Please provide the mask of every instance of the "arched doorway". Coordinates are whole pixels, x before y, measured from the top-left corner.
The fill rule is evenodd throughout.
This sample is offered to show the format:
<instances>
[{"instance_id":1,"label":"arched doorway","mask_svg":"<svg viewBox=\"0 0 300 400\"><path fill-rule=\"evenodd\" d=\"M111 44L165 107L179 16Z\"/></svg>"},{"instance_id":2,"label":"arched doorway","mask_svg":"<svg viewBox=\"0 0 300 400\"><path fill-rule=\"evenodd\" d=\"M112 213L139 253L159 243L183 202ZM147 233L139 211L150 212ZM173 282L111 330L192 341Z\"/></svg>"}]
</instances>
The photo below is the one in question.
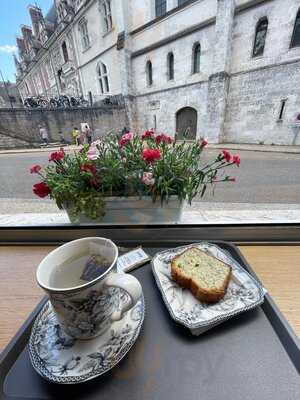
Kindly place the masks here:
<instances>
[{"instance_id":1,"label":"arched doorway","mask_svg":"<svg viewBox=\"0 0 300 400\"><path fill-rule=\"evenodd\" d=\"M176 113L176 130L179 139L187 139L192 140L196 138L197 130L197 112L194 108L190 107L185 107L181 109Z\"/></svg>"}]
</instances>

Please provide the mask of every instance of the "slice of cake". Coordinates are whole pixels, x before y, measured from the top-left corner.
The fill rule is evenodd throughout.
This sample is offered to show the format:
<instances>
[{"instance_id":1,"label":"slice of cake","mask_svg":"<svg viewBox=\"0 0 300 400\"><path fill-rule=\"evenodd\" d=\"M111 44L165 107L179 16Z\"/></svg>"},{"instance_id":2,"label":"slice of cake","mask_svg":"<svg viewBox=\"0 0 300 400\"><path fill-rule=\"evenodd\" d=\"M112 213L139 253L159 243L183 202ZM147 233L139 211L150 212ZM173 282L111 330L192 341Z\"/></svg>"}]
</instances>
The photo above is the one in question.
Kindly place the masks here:
<instances>
[{"instance_id":1,"label":"slice of cake","mask_svg":"<svg viewBox=\"0 0 300 400\"><path fill-rule=\"evenodd\" d=\"M195 247L191 247L174 258L171 263L171 274L173 279L182 287L189 289L198 300L209 303L217 302L223 298L226 292L231 276L231 267L214 257Z\"/></svg>"}]
</instances>

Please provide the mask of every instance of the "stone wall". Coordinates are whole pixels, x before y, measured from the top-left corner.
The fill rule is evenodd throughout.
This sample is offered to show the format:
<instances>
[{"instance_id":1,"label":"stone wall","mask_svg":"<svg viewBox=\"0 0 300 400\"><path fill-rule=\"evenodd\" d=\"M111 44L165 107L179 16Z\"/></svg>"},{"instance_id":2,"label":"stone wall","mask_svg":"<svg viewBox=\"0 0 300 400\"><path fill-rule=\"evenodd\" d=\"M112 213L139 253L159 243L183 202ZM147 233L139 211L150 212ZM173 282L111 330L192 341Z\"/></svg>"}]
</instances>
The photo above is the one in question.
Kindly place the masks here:
<instances>
[{"instance_id":1,"label":"stone wall","mask_svg":"<svg viewBox=\"0 0 300 400\"><path fill-rule=\"evenodd\" d=\"M296 121L296 117L300 112L300 105L299 88L297 84L300 79L300 62L296 62L292 64L286 64L279 66L233 75L230 80L227 108L225 127L225 142L244 143L249 143L282 144L287 145L300 144L299 131ZM280 109L282 100L286 100L282 120L279 120Z\"/></svg>"},{"instance_id":2,"label":"stone wall","mask_svg":"<svg viewBox=\"0 0 300 400\"><path fill-rule=\"evenodd\" d=\"M39 131L39 124L46 126L50 135L50 141L59 141L59 132L61 131L66 139L71 141L71 134L72 130L75 126L79 128L81 123L88 123L94 133L95 138L99 137L112 130L119 130L127 125L127 119L125 109L121 108L107 107L93 107L95 108L52 110L47 110L43 109L35 110L13 109L15 110L4 109L0 110L0 133L9 136L32 143L40 142Z\"/></svg>"},{"instance_id":3,"label":"stone wall","mask_svg":"<svg viewBox=\"0 0 300 400\"><path fill-rule=\"evenodd\" d=\"M0 134L0 149L9 149L22 148L26 148L31 147L29 143L23 140L17 139L11 136L3 134Z\"/></svg>"},{"instance_id":4,"label":"stone wall","mask_svg":"<svg viewBox=\"0 0 300 400\"><path fill-rule=\"evenodd\" d=\"M176 133L176 113L181 109L185 107L191 107L195 109L198 115L197 122L197 137L201 137L206 135L207 119L206 107L207 101L207 82L203 82L188 86L160 91L155 93L139 96L136 98L138 121L138 126L140 131L151 128L155 128L155 119L156 121L156 130L159 132L164 132L172 136Z\"/></svg>"}]
</instances>

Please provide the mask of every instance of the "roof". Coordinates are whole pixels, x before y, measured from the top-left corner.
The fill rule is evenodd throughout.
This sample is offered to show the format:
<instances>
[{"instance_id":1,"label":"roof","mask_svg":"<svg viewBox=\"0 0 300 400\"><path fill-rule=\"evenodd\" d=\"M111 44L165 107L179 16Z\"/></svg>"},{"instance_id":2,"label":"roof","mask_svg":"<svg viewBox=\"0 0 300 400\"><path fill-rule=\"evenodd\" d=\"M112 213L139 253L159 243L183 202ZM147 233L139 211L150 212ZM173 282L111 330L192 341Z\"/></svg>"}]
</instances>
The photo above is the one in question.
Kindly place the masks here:
<instances>
[{"instance_id":1,"label":"roof","mask_svg":"<svg viewBox=\"0 0 300 400\"><path fill-rule=\"evenodd\" d=\"M46 13L45 19L51 22L56 26L57 24L57 14L56 10L55 3L53 3L50 9L47 14Z\"/></svg>"}]
</instances>

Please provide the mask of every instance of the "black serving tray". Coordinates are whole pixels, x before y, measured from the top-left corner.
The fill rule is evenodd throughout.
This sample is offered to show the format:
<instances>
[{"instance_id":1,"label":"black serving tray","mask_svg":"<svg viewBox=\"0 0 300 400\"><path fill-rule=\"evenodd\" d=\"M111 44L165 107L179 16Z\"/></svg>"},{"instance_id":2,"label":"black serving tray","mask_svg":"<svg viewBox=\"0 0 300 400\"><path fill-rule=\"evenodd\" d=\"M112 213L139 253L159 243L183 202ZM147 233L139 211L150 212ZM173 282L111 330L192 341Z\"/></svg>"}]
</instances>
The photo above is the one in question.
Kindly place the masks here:
<instances>
[{"instance_id":1,"label":"black serving tray","mask_svg":"<svg viewBox=\"0 0 300 400\"><path fill-rule=\"evenodd\" d=\"M132 273L140 280L143 287L146 306L146 317L138 340L127 356L114 369L102 376L86 383L74 385L61 385L50 383L42 379L33 369L30 363L27 346L31 325L46 299L37 306L1 355L0 362L0 399L12 400L53 399L149 400L201 400L240 400L293 400L300 399L300 350L299 341L270 297L266 295L264 305L230 320L198 337L193 337L188 329L174 322L171 318L164 304L148 263ZM217 242L219 246L227 250L242 266L255 275L237 248L229 243ZM153 243L146 242L144 248L152 255L166 247L170 248L173 244ZM144 244L129 242L132 247ZM173 247L186 244L176 242ZM122 242L123 247L129 243Z\"/></svg>"}]
</instances>

